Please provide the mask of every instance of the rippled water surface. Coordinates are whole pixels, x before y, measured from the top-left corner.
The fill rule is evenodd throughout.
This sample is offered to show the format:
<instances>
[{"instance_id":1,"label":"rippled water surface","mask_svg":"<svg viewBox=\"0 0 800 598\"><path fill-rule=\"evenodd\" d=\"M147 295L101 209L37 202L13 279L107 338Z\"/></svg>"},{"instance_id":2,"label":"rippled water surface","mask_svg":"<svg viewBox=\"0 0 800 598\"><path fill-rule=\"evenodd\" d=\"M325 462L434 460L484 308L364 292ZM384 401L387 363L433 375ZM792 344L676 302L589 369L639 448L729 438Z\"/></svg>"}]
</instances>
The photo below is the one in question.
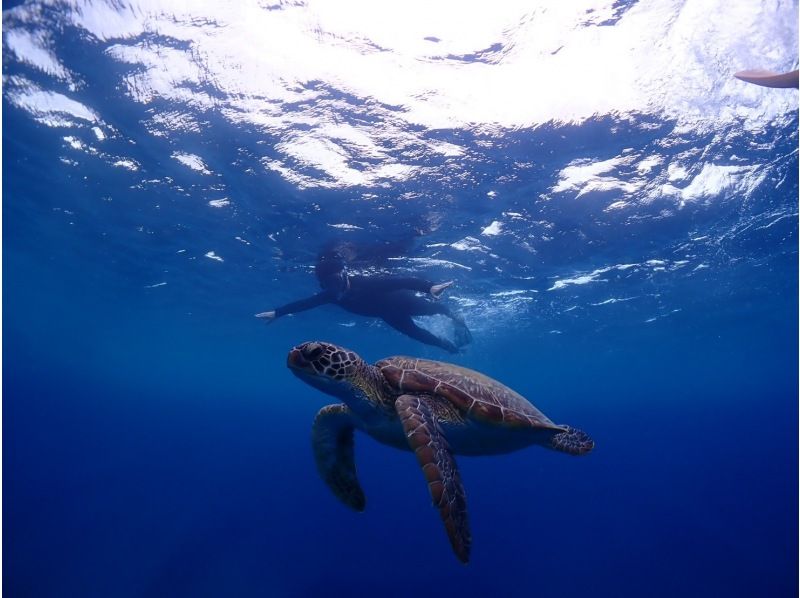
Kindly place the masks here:
<instances>
[{"instance_id":1,"label":"rippled water surface","mask_svg":"<svg viewBox=\"0 0 800 598\"><path fill-rule=\"evenodd\" d=\"M798 91L761 88L732 78L739 69L797 69L798 2L628 1L460 3L83 1L3 3L3 587L12 596L407 596L412 594L506 596L794 596L797 592ZM309 440L314 414L331 399L296 380L284 366L288 349L309 338L350 346L370 362L395 353L452 361L495 377L522 393L554 420L586 429L597 442L591 455L577 459L534 447L502 457L460 458L474 540L471 563L462 567L452 555L414 457L357 435L356 460L368 507L355 514L337 502L317 476ZM318 292L312 264L321 249L336 245L359 274L396 273L455 283L441 300L464 316L475 340L457 356L417 343L380 322L327 306L265 324L252 315ZM422 324L447 332L436 319Z\"/></svg>"}]
</instances>

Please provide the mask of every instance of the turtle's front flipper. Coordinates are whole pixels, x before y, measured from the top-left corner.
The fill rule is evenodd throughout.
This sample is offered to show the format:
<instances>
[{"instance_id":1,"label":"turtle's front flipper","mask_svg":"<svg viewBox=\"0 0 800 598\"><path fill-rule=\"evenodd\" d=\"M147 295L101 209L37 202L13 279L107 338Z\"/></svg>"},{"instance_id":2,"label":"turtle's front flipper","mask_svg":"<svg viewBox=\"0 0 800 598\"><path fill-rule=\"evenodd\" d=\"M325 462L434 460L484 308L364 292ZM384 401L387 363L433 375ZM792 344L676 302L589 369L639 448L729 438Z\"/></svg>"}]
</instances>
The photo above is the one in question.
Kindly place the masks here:
<instances>
[{"instance_id":1,"label":"turtle's front flipper","mask_svg":"<svg viewBox=\"0 0 800 598\"><path fill-rule=\"evenodd\" d=\"M363 511L365 507L365 497L357 478L354 460L354 428L348 408L342 404L324 406L318 413L313 424L312 441L315 459L321 477L336 496L348 506L358 511Z\"/></svg>"},{"instance_id":2,"label":"turtle's front flipper","mask_svg":"<svg viewBox=\"0 0 800 598\"><path fill-rule=\"evenodd\" d=\"M469 558L471 538L468 522L464 490L456 464L446 439L435 416L435 411L431 404L432 399L424 395L417 396L403 395L395 401L395 408L400 418L409 445L416 455L427 481L434 505L438 508L453 550L460 561L466 563Z\"/></svg>"}]
</instances>

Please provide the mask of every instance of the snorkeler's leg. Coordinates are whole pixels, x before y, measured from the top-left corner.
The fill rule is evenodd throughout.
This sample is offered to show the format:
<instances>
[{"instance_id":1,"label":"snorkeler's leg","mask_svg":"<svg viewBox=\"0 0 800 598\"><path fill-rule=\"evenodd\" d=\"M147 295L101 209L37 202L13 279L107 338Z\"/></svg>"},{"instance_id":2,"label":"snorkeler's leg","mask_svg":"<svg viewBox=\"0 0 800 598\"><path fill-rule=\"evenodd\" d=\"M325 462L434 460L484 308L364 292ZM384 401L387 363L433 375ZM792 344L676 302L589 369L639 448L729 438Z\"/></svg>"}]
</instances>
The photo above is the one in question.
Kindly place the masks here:
<instances>
[{"instance_id":1,"label":"snorkeler's leg","mask_svg":"<svg viewBox=\"0 0 800 598\"><path fill-rule=\"evenodd\" d=\"M435 302L418 296L410 295L403 297L403 301L397 301L398 309L411 316L419 316L442 315L452 318L452 314L446 304Z\"/></svg>"},{"instance_id":2,"label":"snorkeler's leg","mask_svg":"<svg viewBox=\"0 0 800 598\"><path fill-rule=\"evenodd\" d=\"M456 343L458 347L462 347L468 344L472 341L472 335L463 318L460 314L449 314L454 323Z\"/></svg>"},{"instance_id":3,"label":"snorkeler's leg","mask_svg":"<svg viewBox=\"0 0 800 598\"><path fill-rule=\"evenodd\" d=\"M383 318L386 323L400 332L414 339L429 345L440 347L452 353L458 352L458 347L448 340L439 337L427 330L415 324L411 317L406 315L389 318Z\"/></svg>"},{"instance_id":4,"label":"snorkeler's leg","mask_svg":"<svg viewBox=\"0 0 800 598\"><path fill-rule=\"evenodd\" d=\"M431 301L418 297L414 296L409 298L405 306L405 311L411 315L421 316L432 315L444 315L453 321L455 338L457 347L462 347L468 344L472 341L472 335L463 318L460 314L452 312L445 304Z\"/></svg>"}]
</instances>

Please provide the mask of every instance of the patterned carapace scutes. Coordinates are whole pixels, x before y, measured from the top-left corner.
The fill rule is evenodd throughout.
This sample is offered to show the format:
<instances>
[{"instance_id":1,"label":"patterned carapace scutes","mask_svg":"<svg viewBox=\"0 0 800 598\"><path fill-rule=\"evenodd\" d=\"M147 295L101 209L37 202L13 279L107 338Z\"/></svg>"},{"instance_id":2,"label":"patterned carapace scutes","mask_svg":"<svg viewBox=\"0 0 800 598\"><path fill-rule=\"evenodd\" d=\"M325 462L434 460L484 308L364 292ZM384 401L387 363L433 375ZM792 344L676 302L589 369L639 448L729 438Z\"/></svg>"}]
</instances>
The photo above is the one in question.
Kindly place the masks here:
<instances>
[{"instance_id":1,"label":"patterned carapace scutes","mask_svg":"<svg viewBox=\"0 0 800 598\"><path fill-rule=\"evenodd\" d=\"M406 392L430 394L443 397L466 416L493 423L498 423L512 427L531 427L564 431L566 427L558 426L516 392L493 379L473 370L448 363L402 356L395 356L378 361L375 365L394 396ZM317 373L339 381L349 379L370 378L365 362L353 352L325 343L311 342L302 347L302 354ZM450 413L442 413L445 419L462 419ZM373 396L380 404L385 402L385 396ZM371 385L364 385L368 390Z\"/></svg>"},{"instance_id":2,"label":"patterned carapace scutes","mask_svg":"<svg viewBox=\"0 0 800 598\"><path fill-rule=\"evenodd\" d=\"M594 448L594 443L588 435L567 425L557 425L518 393L494 379L476 371L450 363L403 356L388 357L370 365L352 351L326 342L306 342L293 349L301 354L305 363L318 375L344 383L348 383L361 392L374 407L386 413L395 414L395 400L405 393L422 394L445 399L433 403L434 414L440 421L455 424L462 424L471 419L503 428L551 430L557 433L549 441L551 448L575 455L586 454Z\"/></svg>"},{"instance_id":3,"label":"patterned carapace scutes","mask_svg":"<svg viewBox=\"0 0 800 598\"><path fill-rule=\"evenodd\" d=\"M375 364L389 384L400 392L428 393L445 398L466 414L480 420L495 423L501 423L510 427L532 427L563 431L567 428L555 424L519 394L497 381L475 371L452 364L446 364L429 360L399 356L380 360Z\"/></svg>"}]
</instances>

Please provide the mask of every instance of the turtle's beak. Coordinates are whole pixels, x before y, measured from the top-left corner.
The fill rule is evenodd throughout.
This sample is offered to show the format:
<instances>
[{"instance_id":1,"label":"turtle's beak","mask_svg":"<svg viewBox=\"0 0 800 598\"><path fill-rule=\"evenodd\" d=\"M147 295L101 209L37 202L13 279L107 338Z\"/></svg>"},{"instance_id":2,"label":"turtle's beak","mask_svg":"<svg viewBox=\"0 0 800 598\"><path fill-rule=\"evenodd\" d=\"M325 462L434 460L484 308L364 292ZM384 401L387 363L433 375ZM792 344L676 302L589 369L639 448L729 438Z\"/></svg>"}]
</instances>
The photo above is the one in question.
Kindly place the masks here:
<instances>
[{"instance_id":1,"label":"turtle's beak","mask_svg":"<svg viewBox=\"0 0 800 598\"><path fill-rule=\"evenodd\" d=\"M303 355L299 348L295 347L296 348L291 349L287 357L287 367L297 370L297 369L302 370L308 369L310 363Z\"/></svg>"},{"instance_id":2,"label":"turtle's beak","mask_svg":"<svg viewBox=\"0 0 800 598\"><path fill-rule=\"evenodd\" d=\"M302 381L325 393L345 400L353 395L351 381L345 379L344 371L344 364L340 361L333 363L324 357L325 345L313 341L296 346L289 351L286 362L289 370Z\"/></svg>"}]
</instances>

